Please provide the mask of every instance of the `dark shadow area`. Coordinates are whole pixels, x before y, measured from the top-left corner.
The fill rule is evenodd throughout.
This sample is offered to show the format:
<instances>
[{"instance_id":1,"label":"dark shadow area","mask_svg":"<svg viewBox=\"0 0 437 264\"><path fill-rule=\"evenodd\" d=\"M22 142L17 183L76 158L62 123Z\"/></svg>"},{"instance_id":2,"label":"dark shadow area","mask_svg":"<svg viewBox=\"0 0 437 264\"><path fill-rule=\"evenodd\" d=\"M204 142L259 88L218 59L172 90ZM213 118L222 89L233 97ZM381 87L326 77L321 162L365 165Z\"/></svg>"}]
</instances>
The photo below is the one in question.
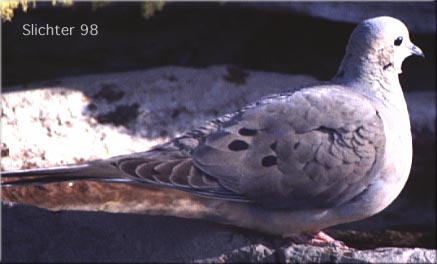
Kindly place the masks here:
<instances>
[{"instance_id":1,"label":"dark shadow area","mask_svg":"<svg viewBox=\"0 0 437 264\"><path fill-rule=\"evenodd\" d=\"M43 6L35 9L30 8L26 13L17 10L12 22L2 22L3 63L3 87L14 85L24 85L30 82L52 79L69 76L125 71L171 65L191 67L203 67L220 64L231 64L248 69L294 74L306 74L314 76L321 80L328 80L335 74L342 57L347 40L355 25L324 20L287 12L275 12L271 10L245 8L237 3L167 3L162 11L147 19L141 16L140 3L117 3L92 11L91 3L75 3L71 8ZM435 88L435 79L430 77L435 69L435 60L429 59L418 63L411 58L404 65L405 74L401 78L406 90L429 90ZM23 36L23 28L25 24L72 26L76 27L73 36ZM422 48L428 58L435 58L435 35L417 34L412 33L411 39ZM81 36L79 28L83 24L97 24L99 32L97 36Z\"/></svg>"}]
</instances>

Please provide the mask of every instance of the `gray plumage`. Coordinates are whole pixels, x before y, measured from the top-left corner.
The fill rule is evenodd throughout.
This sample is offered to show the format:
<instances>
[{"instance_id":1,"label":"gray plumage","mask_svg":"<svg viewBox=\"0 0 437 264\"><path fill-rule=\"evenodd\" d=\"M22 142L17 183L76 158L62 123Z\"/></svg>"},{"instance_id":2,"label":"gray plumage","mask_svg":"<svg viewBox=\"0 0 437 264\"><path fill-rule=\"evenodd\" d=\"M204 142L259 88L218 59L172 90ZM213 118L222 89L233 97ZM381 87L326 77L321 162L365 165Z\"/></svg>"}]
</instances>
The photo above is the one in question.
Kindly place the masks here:
<instances>
[{"instance_id":1,"label":"gray plumage","mask_svg":"<svg viewBox=\"0 0 437 264\"><path fill-rule=\"evenodd\" d=\"M364 21L353 32L337 75L327 83L269 96L249 105L235 113L223 116L162 145L157 146L149 151L94 161L81 165L3 173L3 177L20 177L20 179L3 182L2 187L76 180L91 180L150 185L176 189L210 199L228 201L239 208L254 208L263 214L275 216L279 212L288 211L290 221L307 221L309 224L295 223L291 225L295 230L284 231L282 227L268 226L258 222L256 228L279 233L317 229L370 216L382 210L394 200L402 189L408 177L412 157L410 128L407 109L398 78L403 60L412 54L424 56L421 50L410 42L407 28L399 20L388 17L379 17ZM322 210L330 217L325 219L317 214ZM237 225L255 227L253 223L244 224L242 219Z\"/></svg>"}]
</instances>

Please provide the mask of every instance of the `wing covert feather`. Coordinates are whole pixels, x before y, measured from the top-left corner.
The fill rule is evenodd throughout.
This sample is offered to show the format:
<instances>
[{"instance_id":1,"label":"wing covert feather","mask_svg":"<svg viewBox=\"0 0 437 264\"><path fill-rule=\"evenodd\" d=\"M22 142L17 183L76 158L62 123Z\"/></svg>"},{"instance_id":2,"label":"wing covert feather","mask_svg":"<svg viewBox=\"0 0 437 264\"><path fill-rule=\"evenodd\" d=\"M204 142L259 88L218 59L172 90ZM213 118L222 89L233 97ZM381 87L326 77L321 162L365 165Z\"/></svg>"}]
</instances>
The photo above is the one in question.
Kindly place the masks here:
<instances>
[{"instance_id":1,"label":"wing covert feather","mask_svg":"<svg viewBox=\"0 0 437 264\"><path fill-rule=\"evenodd\" d=\"M380 165L384 149L385 141L383 124L375 109L367 98L354 92L340 87L330 86L305 89L295 92L267 98L247 108L206 137L205 142L193 150L193 163L201 170L215 179L223 186L254 201L270 208L304 209L339 205L352 199L363 191L372 181L375 174L370 172Z\"/></svg>"}]
</instances>

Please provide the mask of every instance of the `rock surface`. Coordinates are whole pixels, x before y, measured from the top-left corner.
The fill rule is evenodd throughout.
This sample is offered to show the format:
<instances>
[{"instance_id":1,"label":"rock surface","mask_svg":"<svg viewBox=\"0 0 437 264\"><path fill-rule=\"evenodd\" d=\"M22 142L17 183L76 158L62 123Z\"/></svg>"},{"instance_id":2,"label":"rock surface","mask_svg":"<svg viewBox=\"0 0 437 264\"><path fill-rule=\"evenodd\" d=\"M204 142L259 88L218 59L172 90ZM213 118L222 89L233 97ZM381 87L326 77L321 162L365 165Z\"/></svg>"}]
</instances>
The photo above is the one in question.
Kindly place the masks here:
<instances>
[{"instance_id":1,"label":"rock surface","mask_svg":"<svg viewBox=\"0 0 437 264\"><path fill-rule=\"evenodd\" d=\"M348 234L340 230L356 229L352 236L363 240L352 243L355 248L383 247L375 250L340 249L332 247L324 248L291 244L287 240L233 227L198 220L128 214L111 214L99 212L65 211L55 213L25 205L3 206L3 260L8 261L127 261L262 262L324 262L435 262L437 251L413 248L420 247L435 248L435 222L434 201L435 185L430 184L434 179L435 163L428 164L435 152L435 92L407 93L414 135L415 155L412 174L404 192L388 209L372 218L334 229L335 237L348 242ZM317 81L311 77L251 71L230 66L214 66L204 69L168 67L142 71L68 78L20 87L9 87L9 92L2 95L2 170L60 165L144 150L207 120L234 110L266 94ZM370 237L368 230L399 229L396 237L382 232L376 239ZM44 194L44 189L35 188L34 195L27 195L26 202L33 204L41 202L36 194ZM20 196L12 190L2 190L2 200L11 201ZM100 210L111 210L111 198L102 197ZM70 201L50 200L51 204L66 203ZM407 244L397 243L398 239L411 241ZM387 246L400 246L409 248L387 248ZM365 244L372 239L376 243Z\"/></svg>"},{"instance_id":2,"label":"rock surface","mask_svg":"<svg viewBox=\"0 0 437 264\"><path fill-rule=\"evenodd\" d=\"M11 262L159 262L186 262L209 263L249 262L334 263L436 263L436 250L419 248L379 248L371 250L343 249L332 247L319 247L294 244L283 239L241 229L198 220L153 216L81 212L77 211L66 211L55 213L28 206L3 207L3 232L2 261L6 263Z\"/></svg>"}]
</instances>

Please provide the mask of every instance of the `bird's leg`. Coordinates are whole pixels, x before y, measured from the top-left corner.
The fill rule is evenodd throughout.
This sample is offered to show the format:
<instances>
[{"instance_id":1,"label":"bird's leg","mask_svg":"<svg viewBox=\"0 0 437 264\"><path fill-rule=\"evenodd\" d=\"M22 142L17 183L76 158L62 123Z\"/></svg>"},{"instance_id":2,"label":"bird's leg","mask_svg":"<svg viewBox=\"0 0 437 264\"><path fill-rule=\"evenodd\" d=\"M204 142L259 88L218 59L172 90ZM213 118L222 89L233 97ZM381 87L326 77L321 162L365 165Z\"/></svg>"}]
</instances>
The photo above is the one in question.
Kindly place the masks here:
<instances>
[{"instance_id":1,"label":"bird's leg","mask_svg":"<svg viewBox=\"0 0 437 264\"><path fill-rule=\"evenodd\" d=\"M294 234L290 237L294 242L302 244L308 244L316 246L324 247L325 246L332 246L337 247L343 249L348 249L348 247L341 241L335 239L330 236L322 231L317 232Z\"/></svg>"}]
</instances>

